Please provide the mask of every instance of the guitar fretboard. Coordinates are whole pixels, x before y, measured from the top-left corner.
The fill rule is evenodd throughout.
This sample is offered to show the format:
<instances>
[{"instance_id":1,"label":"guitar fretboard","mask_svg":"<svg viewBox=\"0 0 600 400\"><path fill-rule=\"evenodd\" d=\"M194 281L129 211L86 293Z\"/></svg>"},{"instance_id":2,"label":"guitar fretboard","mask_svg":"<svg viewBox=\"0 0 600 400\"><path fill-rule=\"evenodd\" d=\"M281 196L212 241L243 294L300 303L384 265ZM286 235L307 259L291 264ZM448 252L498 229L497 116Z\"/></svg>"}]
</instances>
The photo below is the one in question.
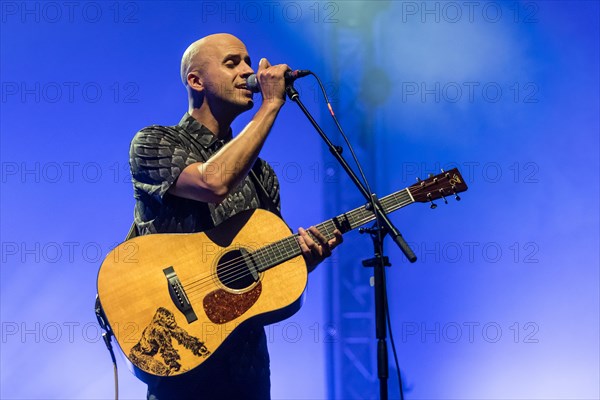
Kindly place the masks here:
<instances>
[{"instance_id":1,"label":"guitar fretboard","mask_svg":"<svg viewBox=\"0 0 600 400\"><path fill-rule=\"evenodd\" d=\"M258 265L259 271L264 271L288 260L301 255L301 250L297 240L298 234L296 234L268 245L253 252L252 257ZM374 213L365 206L362 206L317 225L316 226L327 240L334 238L333 230L337 229L343 234L367 223L373 221L375 217ZM414 202L408 188L406 188L380 199L380 203L386 213L392 212ZM316 240L310 233L308 234Z\"/></svg>"}]
</instances>

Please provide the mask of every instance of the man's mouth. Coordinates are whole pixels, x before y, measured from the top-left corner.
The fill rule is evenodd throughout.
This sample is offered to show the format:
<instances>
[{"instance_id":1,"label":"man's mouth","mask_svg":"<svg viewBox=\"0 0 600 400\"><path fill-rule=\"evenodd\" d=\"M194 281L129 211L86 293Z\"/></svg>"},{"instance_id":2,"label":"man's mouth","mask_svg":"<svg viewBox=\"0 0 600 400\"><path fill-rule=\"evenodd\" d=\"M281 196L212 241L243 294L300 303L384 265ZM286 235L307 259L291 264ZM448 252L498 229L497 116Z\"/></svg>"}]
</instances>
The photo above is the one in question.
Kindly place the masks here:
<instances>
[{"instance_id":1,"label":"man's mouth","mask_svg":"<svg viewBox=\"0 0 600 400\"><path fill-rule=\"evenodd\" d=\"M239 84L234 86L238 89L243 90L247 92L249 92L245 94L248 95L253 96L253 92L249 90L246 84L245 83L243 84Z\"/></svg>"}]
</instances>

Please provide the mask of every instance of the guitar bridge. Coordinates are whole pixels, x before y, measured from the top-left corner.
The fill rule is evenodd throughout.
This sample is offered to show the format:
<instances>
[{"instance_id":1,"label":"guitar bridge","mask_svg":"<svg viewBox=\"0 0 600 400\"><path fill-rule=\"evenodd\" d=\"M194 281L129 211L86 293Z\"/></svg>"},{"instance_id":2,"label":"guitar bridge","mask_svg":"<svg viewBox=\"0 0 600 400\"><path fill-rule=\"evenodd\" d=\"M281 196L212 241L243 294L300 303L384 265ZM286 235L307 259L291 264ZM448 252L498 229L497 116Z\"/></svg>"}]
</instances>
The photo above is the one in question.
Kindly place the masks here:
<instances>
[{"instance_id":1,"label":"guitar bridge","mask_svg":"<svg viewBox=\"0 0 600 400\"><path fill-rule=\"evenodd\" d=\"M171 266L163 270L168 282L168 289L171 298L178 310L183 313L186 318L188 323L194 322L198 319L193 309L185 291L173 267Z\"/></svg>"}]
</instances>

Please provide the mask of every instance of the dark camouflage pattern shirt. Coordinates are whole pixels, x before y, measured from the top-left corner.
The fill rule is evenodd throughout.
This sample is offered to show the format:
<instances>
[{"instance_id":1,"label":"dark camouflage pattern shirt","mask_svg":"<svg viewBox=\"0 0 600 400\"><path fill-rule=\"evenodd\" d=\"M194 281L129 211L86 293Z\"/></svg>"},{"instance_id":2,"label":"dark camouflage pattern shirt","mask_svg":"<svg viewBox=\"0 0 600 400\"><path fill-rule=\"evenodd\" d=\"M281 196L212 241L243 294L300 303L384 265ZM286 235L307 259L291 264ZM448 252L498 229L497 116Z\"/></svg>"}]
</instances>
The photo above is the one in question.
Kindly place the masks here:
<instances>
[{"instance_id":1,"label":"dark camouflage pattern shirt","mask_svg":"<svg viewBox=\"0 0 600 400\"><path fill-rule=\"evenodd\" d=\"M181 198L167 193L182 171L190 164L206 161L228 141L218 140L213 133L191 116L187 112L177 126L151 126L143 129L137 133L132 141L130 149L130 164L136 202L135 209L135 222L141 235L153 233L189 233L205 231L219 224L230 217L244 210L262 208L268 209L279 214L280 206L279 183L273 170L263 159L258 159L253 169L263 188L257 187L249 174L219 205Z\"/></svg>"}]
</instances>

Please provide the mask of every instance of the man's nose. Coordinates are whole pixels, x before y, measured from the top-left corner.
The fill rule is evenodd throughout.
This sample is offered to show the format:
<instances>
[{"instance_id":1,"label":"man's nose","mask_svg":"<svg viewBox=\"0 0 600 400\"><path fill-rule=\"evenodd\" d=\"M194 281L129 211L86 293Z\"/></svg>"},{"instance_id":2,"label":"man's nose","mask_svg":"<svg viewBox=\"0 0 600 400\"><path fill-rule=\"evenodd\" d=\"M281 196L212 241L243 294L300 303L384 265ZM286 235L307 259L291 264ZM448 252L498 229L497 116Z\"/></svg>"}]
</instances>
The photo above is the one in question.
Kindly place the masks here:
<instances>
[{"instance_id":1,"label":"man's nose","mask_svg":"<svg viewBox=\"0 0 600 400\"><path fill-rule=\"evenodd\" d=\"M254 71L250 66L246 64L242 71L240 75L243 77L247 77L255 73L254 72Z\"/></svg>"}]
</instances>

